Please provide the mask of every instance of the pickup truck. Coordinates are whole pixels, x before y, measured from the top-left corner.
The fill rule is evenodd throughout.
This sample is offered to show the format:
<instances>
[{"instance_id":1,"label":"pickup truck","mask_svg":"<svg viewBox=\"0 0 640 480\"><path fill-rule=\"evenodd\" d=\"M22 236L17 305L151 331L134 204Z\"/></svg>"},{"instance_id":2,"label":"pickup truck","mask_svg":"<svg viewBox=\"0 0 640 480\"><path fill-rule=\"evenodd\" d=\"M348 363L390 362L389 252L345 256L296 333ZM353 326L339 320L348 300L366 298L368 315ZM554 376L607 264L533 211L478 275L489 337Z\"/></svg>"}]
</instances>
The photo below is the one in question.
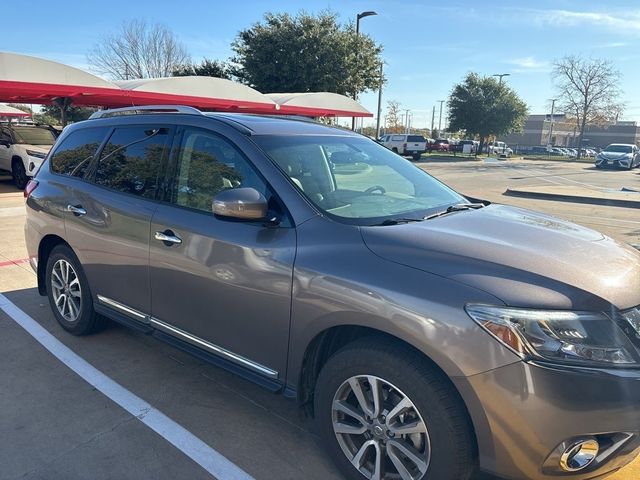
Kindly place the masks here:
<instances>
[{"instance_id":1,"label":"pickup truck","mask_svg":"<svg viewBox=\"0 0 640 480\"><path fill-rule=\"evenodd\" d=\"M402 156L411 156L415 162L420 159L421 155L427 151L427 141L422 135L400 134L390 134L384 136L380 139L380 143L387 148Z\"/></svg>"}]
</instances>

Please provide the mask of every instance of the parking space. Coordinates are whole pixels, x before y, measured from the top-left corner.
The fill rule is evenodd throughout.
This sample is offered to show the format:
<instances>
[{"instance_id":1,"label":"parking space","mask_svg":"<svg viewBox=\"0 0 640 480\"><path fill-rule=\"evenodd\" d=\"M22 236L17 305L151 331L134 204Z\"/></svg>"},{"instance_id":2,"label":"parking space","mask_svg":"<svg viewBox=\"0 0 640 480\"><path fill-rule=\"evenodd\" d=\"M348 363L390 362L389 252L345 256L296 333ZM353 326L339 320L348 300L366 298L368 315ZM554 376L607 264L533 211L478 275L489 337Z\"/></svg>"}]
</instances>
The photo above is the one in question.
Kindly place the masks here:
<instances>
[{"instance_id":1,"label":"parking space","mask_svg":"<svg viewBox=\"0 0 640 480\"><path fill-rule=\"evenodd\" d=\"M527 161L523 160L491 161L470 161L424 162L417 164L433 175L462 193L470 196L545 212L602 232L618 240L633 244L640 244L640 216L637 208L628 208L514 197L503 195L508 187L557 185L568 186L600 192L605 191L619 191L623 188L640 190L640 169L630 171L622 170L602 170L594 168L591 164L553 161Z\"/></svg>"},{"instance_id":2,"label":"parking space","mask_svg":"<svg viewBox=\"0 0 640 480\"><path fill-rule=\"evenodd\" d=\"M0 181L0 292L59 341L107 377L166 416L228 461L235 470L227 475L200 466L188 456L189 447L176 448L167 438L173 438L169 428L160 434L75 373L42 346L10 316L0 311L0 433L0 479L134 479L217 478L294 479L340 479L338 472L319 445L311 422L301 417L295 403L145 335L112 323L100 334L78 338L65 333L55 321L46 299L37 295L35 276L27 263L23 235L24 210L22 195L5 179ZM465 194L540 210L595 228L623 241L640 243L640 219L634 209L515 198L502 195L508 185L553 182L576 182L600 189L639 186L640 178L637 172L594 171L588 165L514 161L494 163L479 162L424 163L419 166ZM611 479L626 480L640 478L639 461Z\"/></svg>"}]
</instances>

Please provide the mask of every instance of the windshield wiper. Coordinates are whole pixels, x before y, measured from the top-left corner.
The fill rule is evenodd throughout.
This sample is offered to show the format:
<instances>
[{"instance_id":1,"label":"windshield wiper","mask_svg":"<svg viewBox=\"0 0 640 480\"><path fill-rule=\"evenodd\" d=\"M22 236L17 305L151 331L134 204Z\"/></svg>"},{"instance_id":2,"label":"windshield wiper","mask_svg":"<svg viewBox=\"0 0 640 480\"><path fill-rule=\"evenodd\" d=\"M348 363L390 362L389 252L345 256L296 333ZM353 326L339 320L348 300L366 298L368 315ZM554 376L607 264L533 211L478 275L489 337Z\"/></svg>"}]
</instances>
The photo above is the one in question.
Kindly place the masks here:
<instances>
[{"instance_id":1,"label":"windshield wiper","mask_svg":"<svg viewBox=\"0 0 640 480\"><path fill-rule=\"evenodd\" d=\"M406 223L417 222L422 221L426 218L392 218L384 220L380 223L373 225L374 226L385 226L401 224Z\"/></svg>"},{"instance_id":2,"label":"windshield wiper","mask_svg":"<svg viewBox=\"0 0 640 480\"><path fill-rule=\"evenodd\" d=\"M426 216L424 220L429 220L435 218L447 215L451 213L461 211L473 209L480 209L486 205L482 203L463 203L461 204L455 204L450 206L445 210Z\"/></svg>"}]
</instances>

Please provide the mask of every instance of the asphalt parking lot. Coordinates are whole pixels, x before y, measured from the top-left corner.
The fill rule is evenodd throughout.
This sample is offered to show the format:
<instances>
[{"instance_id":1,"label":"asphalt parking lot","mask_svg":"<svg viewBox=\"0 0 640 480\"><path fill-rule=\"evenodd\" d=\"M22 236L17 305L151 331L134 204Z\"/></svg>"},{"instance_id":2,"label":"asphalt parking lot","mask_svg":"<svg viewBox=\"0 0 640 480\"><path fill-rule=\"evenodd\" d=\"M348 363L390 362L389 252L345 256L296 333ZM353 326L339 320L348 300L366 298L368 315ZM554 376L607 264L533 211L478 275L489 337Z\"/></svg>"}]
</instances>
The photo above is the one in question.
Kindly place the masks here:
<instances>
[{"instance_id":1,"label":"asphalt parking lot","mask_svg":"<svg viewBox=\"0 0 640 480\"><path fill-rule=\"evenodd\" d=\"M294 403L143 334L112 324L99 334L80 338L65 334L57 324L44 297L37 295L35 276L27 262L23 236L24 209L22 195L7 181L0 181L0 271L0 307L13 304L82 359L147 405L140 414L133 414L114 402L97 387L83 379L50 353L12 317L0 311L0 479L173 479L177 478L308 479L336 479L341 478L317 442L311 422L301 417ZM543 211L601 231L621 241L640 244L640 216L637 209L510 197L502 195L509 185L580 184L596 189L640 188L640 171L599 171L586 164L511 160L499 162L471 161L427 162L418 165L466 195ZM221 456L208 469L195 463L185 452L200 454L217 453ZM640 478L640 460L610 479L629 480ZM155 431L148 420L152 412L161 412L175 423L162 423ZM178 438L179 448L167 440ZM176 426L183 428L186 434L176 433ZM193 437L204 443L195 445Z\"/></svg>"}]
</instances>

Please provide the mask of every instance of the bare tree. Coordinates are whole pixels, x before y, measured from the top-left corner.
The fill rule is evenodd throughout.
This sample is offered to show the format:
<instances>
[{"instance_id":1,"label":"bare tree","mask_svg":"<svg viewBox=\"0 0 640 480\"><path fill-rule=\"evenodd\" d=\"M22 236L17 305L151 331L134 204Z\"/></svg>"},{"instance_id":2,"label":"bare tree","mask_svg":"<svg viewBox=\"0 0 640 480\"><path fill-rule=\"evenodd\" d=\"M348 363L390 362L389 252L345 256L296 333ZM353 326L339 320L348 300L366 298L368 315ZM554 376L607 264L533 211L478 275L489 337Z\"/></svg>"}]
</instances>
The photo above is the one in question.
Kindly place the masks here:
<instances>
[{"instance_id":1,"label":"bare tree","mask_svg":"<svg viewBox=\"0 0 640 480\"><path fill-rule=\"evenodd\" d=\"M587 59L576 56L567 56L555 62L553 73L557 88L560 109L575 117L576 125L579 132L578 155L580 157L586 125L597 124L602 124L616 120L623 110L624 106L619 100L621 92L619 86L621 78L621 73L615 69L610 61L602 59Z\"/></svg>"},{"instance_id":2,"label":"bare tree","mask_svg":"<svg viewBox=\"0 0 640 480\"><path fill-rule=\"evenodd\" d=\"M400 106L400 102L393 100L387 102L386 127L386 131L389 133L399 133L403 130L403 126L401 120Z\"/></svg>"},{"instance_id":3,"label":"bare tree","mask_svg":"<svg viewBox=\"0 0 640 480\"><path fill-rule=\"evenodd\" d=\"M119 31L105 35L92 49L87 56L88 63L99 73L118 80L165 77L171 76L173 71L181 65L189 63L190 59L185 48L166 26L160 24L148 25L144 20L132 20L123 23Z\"/></svg>"}]
</instances>

